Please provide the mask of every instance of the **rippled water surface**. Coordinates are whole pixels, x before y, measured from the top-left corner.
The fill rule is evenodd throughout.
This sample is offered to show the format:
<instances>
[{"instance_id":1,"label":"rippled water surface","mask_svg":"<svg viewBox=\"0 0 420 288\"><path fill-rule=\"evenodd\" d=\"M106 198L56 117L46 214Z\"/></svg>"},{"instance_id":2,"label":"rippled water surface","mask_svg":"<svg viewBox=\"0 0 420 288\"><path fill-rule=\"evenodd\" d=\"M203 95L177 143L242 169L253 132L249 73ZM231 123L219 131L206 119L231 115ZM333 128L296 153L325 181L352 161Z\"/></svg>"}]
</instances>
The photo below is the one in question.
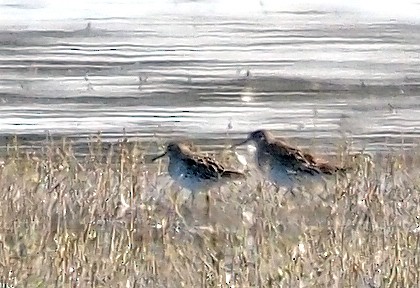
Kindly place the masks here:
<instances>
[{"instance_id":1,"label":"rippled water surface","mask_svg":"<svg viewBox=\"0 0 420 288\"><path fill-rule=\"evenodd\" d=\"M172 138L180 136L198 139L237 139L252 129L261 128L274 129L278 135L300 139L303 144L316 137L317 144L328 146L344 135L353 137L355 147L378 149L416 145L420 137L420 26L414 22L365 18L349 13L310 10L280 11L240 15L157 13L138 17L84 17L61 20L0 22L0 133L6 141L11 134L21 134L29 141L43 138L47 130L54 135L66 135L82 142L87 140L87 136L100 131L110 140L118 139L125 128L126 135L148 139L156 137ZM32 13L27 6L15 7L3 4L2 8Z\"/></svg>"}]
</instances>

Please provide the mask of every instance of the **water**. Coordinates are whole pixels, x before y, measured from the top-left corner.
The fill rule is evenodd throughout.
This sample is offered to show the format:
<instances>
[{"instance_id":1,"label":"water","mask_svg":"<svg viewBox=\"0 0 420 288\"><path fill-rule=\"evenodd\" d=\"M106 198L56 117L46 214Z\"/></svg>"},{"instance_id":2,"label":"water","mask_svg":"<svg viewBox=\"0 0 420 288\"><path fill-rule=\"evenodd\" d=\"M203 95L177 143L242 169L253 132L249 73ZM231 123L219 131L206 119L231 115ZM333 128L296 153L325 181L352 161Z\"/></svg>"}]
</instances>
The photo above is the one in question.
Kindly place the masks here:
<instances>
[{"instance_id":1,"label":"water","mask_svg":"<svg viewBox=\"0 0 420 288\"><path fill-rule=\"evenodd\" d=\"M352 138L354 147L372 150L411 147L419 143L420 111L420 32L419 2L399 2L397 6L370 6L317 2L311 5L303 2L285 2L276 6L276 2L250 1L244 3L212 1L159 1L153 6L150 2L129 0L111 1L5 1L0 3L0 131L3 144L12 134L19 134L29 143L45 137L46 132L59 136L65 135L80 143L87 141L89 135L101 131L106 140L115 141L125 131L126 135L145 139L169 139L186 136L208 143L219 143L228 138L234 140L257 128L274 129L278 136L297 138L304 146L316 137L316 145L328 148L344 135Z\"/></svg>"}]
</instances>

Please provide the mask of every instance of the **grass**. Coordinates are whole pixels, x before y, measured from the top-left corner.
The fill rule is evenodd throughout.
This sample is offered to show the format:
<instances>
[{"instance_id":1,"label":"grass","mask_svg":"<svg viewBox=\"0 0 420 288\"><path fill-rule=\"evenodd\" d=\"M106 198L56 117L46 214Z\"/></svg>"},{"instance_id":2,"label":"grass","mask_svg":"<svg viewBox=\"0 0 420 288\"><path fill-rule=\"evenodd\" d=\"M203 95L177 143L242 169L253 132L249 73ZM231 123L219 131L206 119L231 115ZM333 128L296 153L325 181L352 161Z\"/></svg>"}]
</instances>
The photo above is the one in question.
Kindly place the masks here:
<instances>
[{"instance_id":1,"label":"grass","mask_svg":"<svg viewBox=\"0 0 420 288\"><path fill-rule=\"evenodd\" d=\"M16 140L10 145L0 163L0 264L1 281L9 287L407 287L420 286L420 219L419 176L420 158L419 151L379 154L373 159L360 156L354 158L342 152L342 161L355 168L350 174L327 191L309 189L295 197L275 192L274 188L252 176L242 185L231 185L214 192L209 216L206 212L204 197L197 198L195 207L180 206L181 218L174 212L173 195L177 193L177 187L165 185L159 172L166 167L163 162L156 166L148 165L144 153L149 149L138 144L124 141L105 149L99 138L91 140L87 157L76 157L73 145L64 139L60 142L52 142L36 153L21 148ZM230 152L224 152L221 156L231 166L239 165Z\"/></svg>"}]
</instances>

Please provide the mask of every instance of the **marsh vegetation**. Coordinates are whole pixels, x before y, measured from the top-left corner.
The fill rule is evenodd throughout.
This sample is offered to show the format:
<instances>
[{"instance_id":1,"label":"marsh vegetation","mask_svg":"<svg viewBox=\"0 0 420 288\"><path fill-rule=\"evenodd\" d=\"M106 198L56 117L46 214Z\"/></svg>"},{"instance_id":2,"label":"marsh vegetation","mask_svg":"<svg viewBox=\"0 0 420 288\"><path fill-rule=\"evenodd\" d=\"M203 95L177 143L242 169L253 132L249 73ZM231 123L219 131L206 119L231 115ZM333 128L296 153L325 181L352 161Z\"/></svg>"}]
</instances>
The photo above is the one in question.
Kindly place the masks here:
<instances>
[{"instance_id":1,"label":"marsh vegetation","mask_svg":"<svg viewBox=\"0 0 420 288\"><path fill-rule=\"evenodd\" d=\"M93 138L89 145L89 152L83 157L76 156L72 143L65 139L50 143L37 152L20 148L17 139L8 145L1 158L0 179L0 257L2 282L14 287L409 287L420 286L419 254L420 242L419 172L420 156L418 149L380 153L370 156L340 148L335 160L351 165L353 169L346 179L340 179L327 191L307 189L295 197L281 193L248 171L249 178L244 184L227 186L212 193L209 213L205 213L206 197L199 197L194 207L175 199L178 192L176 185L167 184L164 176L160 176L165 167L165 161L154 166L147 162L148 144L124 140L106 147L99 138ZM223 150L216 157L232 166L241 167L233 151Z\"/></svg>"}]
</instances>

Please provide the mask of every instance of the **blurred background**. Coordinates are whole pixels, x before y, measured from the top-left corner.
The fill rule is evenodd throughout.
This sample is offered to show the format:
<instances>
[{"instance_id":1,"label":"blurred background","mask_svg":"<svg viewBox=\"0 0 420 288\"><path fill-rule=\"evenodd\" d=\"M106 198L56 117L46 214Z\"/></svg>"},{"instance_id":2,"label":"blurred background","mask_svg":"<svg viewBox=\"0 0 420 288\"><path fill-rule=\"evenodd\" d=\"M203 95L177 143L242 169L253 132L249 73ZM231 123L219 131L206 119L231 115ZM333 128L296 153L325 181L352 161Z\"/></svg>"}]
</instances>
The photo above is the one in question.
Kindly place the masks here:
<instances>
[{"instance_id":1,"label":"blurred background","mask_svg":"<svg viewBox=\"0 0 420 288\"><path fill-rule=\"evenodd\" d=\"M66 136L83 146L90 135L100 132L106 141L115 141L124 134L137 139L162 141L178 137L189 137L207 145L224 145L257 128L273 129L276 135L293 138L303 146L315 145L327 154L344 136L354 148L372 151L407 148L418 145L420 132L420 1L280 1L272 0L240 1L120 0L110 1L0 0L0 146L4 146L12 135L18 134L26 146L39 147L48 133L56 137Z\"/></svg>"}]
</instances>

